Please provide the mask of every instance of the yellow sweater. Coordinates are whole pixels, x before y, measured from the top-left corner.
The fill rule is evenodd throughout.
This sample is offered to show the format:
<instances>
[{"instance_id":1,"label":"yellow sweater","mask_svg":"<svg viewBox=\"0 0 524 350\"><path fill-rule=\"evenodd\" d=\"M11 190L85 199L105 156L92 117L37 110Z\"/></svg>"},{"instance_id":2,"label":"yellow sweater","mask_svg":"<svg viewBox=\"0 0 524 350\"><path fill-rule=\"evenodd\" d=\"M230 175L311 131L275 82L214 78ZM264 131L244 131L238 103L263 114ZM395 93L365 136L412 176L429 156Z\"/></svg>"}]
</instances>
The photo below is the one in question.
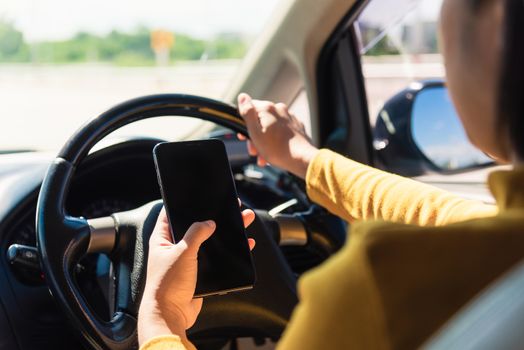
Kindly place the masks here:
<instances>
[{"instance_id":1,"label":"yellow sweater","mask_svg":"<svg viewBox=\"0 0 524 350\"><path fill-rule=\"evenodd\" d=\"M344 248L321 266L305 274L299 281L300 302L293 314L290 323L278 345L279 349L411 349L420 345L462 306L487 285L524 257L524 170L496 172L489 177L489 186L497 201L497 207L460 198L442 190L365 166L323 149L318 154L309 167L306 180L308 193L313 200L348 221L368 220L352 225L348 242ZM184 348L175 335L149 341L141 348L151 350Z\"/></svg>"}]
</instances>

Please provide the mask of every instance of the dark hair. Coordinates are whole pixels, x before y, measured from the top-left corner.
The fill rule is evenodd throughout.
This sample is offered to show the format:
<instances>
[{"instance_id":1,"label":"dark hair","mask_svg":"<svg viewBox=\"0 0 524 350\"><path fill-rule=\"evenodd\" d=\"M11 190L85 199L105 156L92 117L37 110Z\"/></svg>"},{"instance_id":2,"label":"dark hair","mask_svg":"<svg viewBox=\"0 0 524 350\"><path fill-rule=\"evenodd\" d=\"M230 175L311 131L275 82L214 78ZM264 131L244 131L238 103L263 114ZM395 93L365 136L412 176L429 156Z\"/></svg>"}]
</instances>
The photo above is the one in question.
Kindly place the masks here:
<instances>
[{"instance_id":1,"label":"dark hair","mask_svg":"<svg viewBox=\"0 0 524 350\"><path fill-rule=\"evenodd\" d=\"M498 115L498 132L509 136L510 144L516 154L519 158L524 159L524 40L522 40L524 32L524 0L503 0L504 12L504 16L502 32L502 47L500 61L497 106L496 111ZM493 0L469 0L469 4L473 11L477 13Z\"/></svg>"},{"instance_id":2,"label":"dark hair","mask_svg":"<svg viewBox=\"0 0 524 350\"><path fill-rule=\"evenodd\" d=\"M471 8L472 6L473 11L478 11L482 6L483 5L488 1L484 0L469 0L470 4Z\"/></svg>"},{"instance_id":3,"label":"dark hair","mask_svg":"<svg viewBox=\"0 0 524 350\"><path fill-rule=\"evenodd\" d=\"M524 0L504 0L503 44L500 62L500 72L498 104L497 110L499 115L500 125L503 129L508 131L511 143L517 156L521 159L524 159L524 42L523 38L524 30Z\"/></svg>"}]
</instances>

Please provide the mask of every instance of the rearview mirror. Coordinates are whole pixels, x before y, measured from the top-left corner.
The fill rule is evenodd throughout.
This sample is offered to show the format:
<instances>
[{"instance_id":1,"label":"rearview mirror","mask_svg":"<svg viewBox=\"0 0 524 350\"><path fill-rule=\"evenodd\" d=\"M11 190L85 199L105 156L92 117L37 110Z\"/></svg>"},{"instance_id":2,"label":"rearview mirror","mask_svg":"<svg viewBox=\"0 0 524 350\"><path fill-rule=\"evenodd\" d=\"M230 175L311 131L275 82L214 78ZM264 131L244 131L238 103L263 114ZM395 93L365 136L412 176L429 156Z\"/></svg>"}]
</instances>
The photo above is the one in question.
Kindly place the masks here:
<instances>
[{"instance_id":1,"label":"rearview mirror","mask_svg":"<svg viewBox=\"0 0 524 350\"><path fill-rule=\"evenodd\" d=\"M414 99L411 118L411 129L414 142L427 159L442 170L455 170L475 167L494 162L490 158L472 145L468 139L445 86L436 86L421 90Z\"/></svg>"}]
</instances>

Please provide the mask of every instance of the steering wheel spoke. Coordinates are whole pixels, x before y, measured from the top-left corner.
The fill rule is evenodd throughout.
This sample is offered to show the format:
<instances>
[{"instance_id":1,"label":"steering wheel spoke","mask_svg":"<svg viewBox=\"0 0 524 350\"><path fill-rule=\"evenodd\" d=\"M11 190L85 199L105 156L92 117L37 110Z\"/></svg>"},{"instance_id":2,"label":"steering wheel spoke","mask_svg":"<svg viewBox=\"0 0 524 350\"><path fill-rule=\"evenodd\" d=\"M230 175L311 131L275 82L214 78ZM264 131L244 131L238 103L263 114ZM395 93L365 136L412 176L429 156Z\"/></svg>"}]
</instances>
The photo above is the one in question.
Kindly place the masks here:
<instances>
[{"instance_id":1,"label":"steering wheel spoke","mask_svg":"<svg viewBox=\"0 0 524 350\"><path fill-rule=\"evenodd\" d=\"M158 200L147 204L139 208L130 211L113 214L116 225L117 234L117 243L111 257L115 268L116 276L116 310L128 313L134 316L137 316L140 303L145 283L149 239L153 231L158 216L163 204L162 201Z\"/></svg>"},{"instance_id":2,"label":"steering wheel spoke","mask_svg":"<svg viewBox=\"0 0 524 350\"><path fill-rule=\"evenodd\" d=\"M89 244L87 249L87 253L111 253L115 247L116 241L116 230L115 221L113 217L109 216L110 217L104 217L92 219L87 220L89 228L90 234Z\"/></svg>"}]
</instances>

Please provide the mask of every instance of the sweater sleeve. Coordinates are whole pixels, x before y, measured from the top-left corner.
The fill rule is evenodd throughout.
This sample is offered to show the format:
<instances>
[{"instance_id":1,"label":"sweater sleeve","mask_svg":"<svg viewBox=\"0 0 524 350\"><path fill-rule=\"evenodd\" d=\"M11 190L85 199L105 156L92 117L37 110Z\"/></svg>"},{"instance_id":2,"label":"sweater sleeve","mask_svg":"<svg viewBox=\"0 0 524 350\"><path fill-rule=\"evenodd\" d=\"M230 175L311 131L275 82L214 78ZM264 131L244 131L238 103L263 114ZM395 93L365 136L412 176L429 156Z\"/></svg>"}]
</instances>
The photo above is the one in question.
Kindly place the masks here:
<instances>
[{"instance_id":1,"label":"sweater sleeve","mask_svg":"<svg viewBox=\"0 0 524 350\"><path fill-rule=\"evenodd\" d=\"M160 336L153 338L149 340L140 347L140 350L197 350L189 341L183 341L179 336L175 335L163 335L165 336Z\"/></svg>"},{"instance_id":2,"label":"sweater sleeve","mask_svg":"<svg viewBox=\"0 0 524 350\"><path fill-rule=\"evenodd\" d=\"M439 226L470 219L496 215L497 211L496 206L486 204L480 201L467 200L435 187L406 178L388 173L356 162L328 150L320 150L309 166L306 177L307 191L310 198L330 211L348 221L380 219L386 221L423 226Z\"/></svg>"},{"instance_id":3,"label":"sweater sleeve","mask_svg":"<svg viewBox=\"0 0 524 350\"><path fill-rule=\"evenodd\" d=\"M376 287L365 249L362 249L365 236L359 227L364 225L352 225L352 238L340 251L318 267L307 272L299 279L298 288L300 302L293 312L291 319L278 343L277 350L349 349L366 349L389 350L389 343L383 309L380 303L379 291Z\"/></svg>"}]
</instances>

